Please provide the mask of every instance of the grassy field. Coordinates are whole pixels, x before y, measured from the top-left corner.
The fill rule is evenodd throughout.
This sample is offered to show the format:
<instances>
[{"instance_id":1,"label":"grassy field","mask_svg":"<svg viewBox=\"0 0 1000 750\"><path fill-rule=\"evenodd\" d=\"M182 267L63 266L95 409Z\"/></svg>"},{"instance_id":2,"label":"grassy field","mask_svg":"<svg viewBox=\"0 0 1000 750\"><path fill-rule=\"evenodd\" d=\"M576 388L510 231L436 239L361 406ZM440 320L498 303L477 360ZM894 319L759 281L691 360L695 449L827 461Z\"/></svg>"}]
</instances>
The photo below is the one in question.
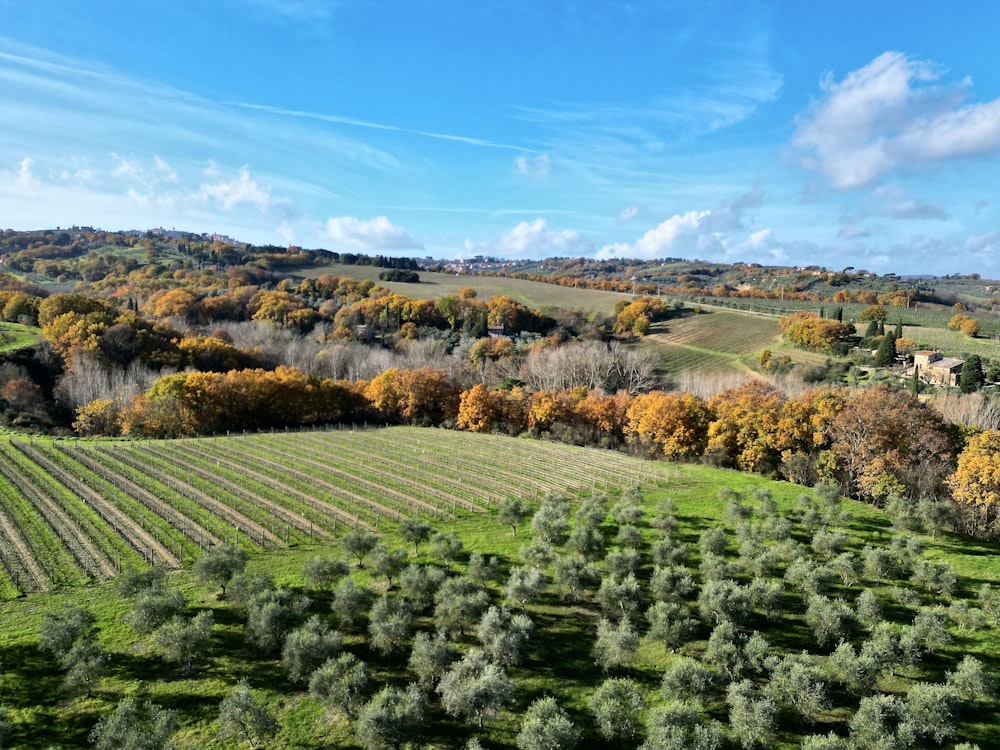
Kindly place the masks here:
<instances>
[{"instance_id":1,"label":"grassy field","mask_svg":"<svg viewBox=\"0 0 1000 750\"><path fill-rule=\"evenodd\" d=\"M323 274L364 280L369 279L395 292L418 299L434 299L449 295L457 295L460 289L470 287L476 290L479 299L485 300L498 295L507 295L533 309L548 309L555 308L611 315L617 301L632 299L630 295L618 293L568 287L521 279L439 273L419 271L420 283L414 284L379 281L378 275L387 269L370 266L332 264L306 270L299 275L315 278Z\"/></svg>"},{"instance_id":2,"label":"grassy field","mask_svg":"<svg viewBox=\"0 0 1000 750\"><path fill-rule=\"evenodd\" d=\"M848 733L847 722L858 702L829 675L830 644L818 646L806 617L804 589L788 573L788 552L832 566L834 559L814 551L816 529L843 533L833 554L849 554L858 567L853 581L834 577L820 588L827 597L852 603L862 590L875 591L894 632L905 633L915 615L941 605L976 604L975 593L983 583L1000 586L998 547L948 534L899 536L903 542L920 539L922 550L910 549L908 566L915 570L924 562L947 563L958 577L954 593L944 596L924 587L901 570L874 579L859 566L865 546L891 548L896 533L878 510L852 502L809 501L823 516L817 528L796 509L806 489L750 475L692 465L671 465L526 440L394 427L367 437L368 463L395 492L426 500L436 496L446 513L425 515L436 531L457 533L463 548L454 562L445 563L427 542L416 552L396 536L394 523L385 521L378 531L389 547L406 551L408 563L446 567L451 578L466 573L473 552L498 558L499 573L484 585L491 602L499 604L509 572L523 565L530 524L522 523L516 537L500 522L486 483L503 485L505 495L538 499L553 490L545 484L560 466L571 518L585 498L607 494L607 506L626 508L640 534L630 547L619 541L623 510L603 518L598 527L608 553L636 549L643 607L656 600L650 579L660 541L688 544L690 555L679 563L703 587L713 578L701 540L706 530L725 528L723 557L730 579L745 587L755 578L748 570L768 553L780 554L763 578L780 587L780 609L769 614L755 605L738 626L744 638L756 631L766 637L772 657L807 652L829 682L830 704L807 725L782 705L764 747L797 748L804 734ZM212 610L216 622L209 649L190 676L162 659L149 637L138 634L122 622L132 604L115 592L112 581L70 586L0 602L0 650L4 675L0 693L11 731L7 745L20 748L83 747L95 722L126 695L137 695L179 712L180 730L174 739L180 748L237 748L247 744L220 739L214 722L221 698L244 676L281 724L273 748L355 747L350 721L290 682L275 652L262 651L249 642L243 615L213 587L198 584L186 556L183 568L168 575L168 585L186 596L188 614ZM587 583L579 599L567 598L547 567L548 583L522 606L535 625L525 663L508 669L514 684L512 702L480 729L445 715L432 692L420 747L459 748L475 736L488 748L513 748L524 710L537 696L553 695L583 733L581 747L612 748L639 744L601 738L588 708L590 695L605 678L590 654L602 610L595 580ZM88 696L66 694L59 668L37 648L39 628L46 615L73 606L89 607L97 617L100 642L109 654L108 671ZM916 682L941 682L963 656L972 654L994 675L1000 667L1000 640L994 627L983 625L964 631L949 623L949 642L877 679L876 692L904 697ZM302 566L317 556L342 556L343 524L321 542L301 534L287 545L251 547L250 568L311 599L307 611L335 625L330 592L309 587ZM652 711L670 702L660 691L661 678L680 655L703 659L715 620L698 616L697 590L680 603L698 620L694 633L673 652L647 633L641 612L633 620L643 637L628 662L608 674L633 680ZM261 473L292 445L301 450L322 435L307 433L201 441L171 444L180 452L200 453L219 470L218 487L227 488L225 450L240 450ZM404 685L414 678L406 666L407 649L386 656L372 649L364 627L344 628L344 648L365 661L376 685ZM976 741L982 749L999 746L992 728L1000 723L1000 704L991 698L955 707L956 741ZM354 493L362 496L369 477L343 446L328 446L327 463L352 469ZM468 509L458 504L458 488L446 482L432 486L433 476L450 477L450 465L461 465L478 502ZM695 705L701 720L729 718L724 689L718 688ZM386 580L356 567L350 576L377 595L399 596L398 587L386 593ZM676 531L664 532L656 520L664 500L672 501ZM842 636L859 648L870 636L859 623L849 621ZM734 522L733 506L719 496L722 488L740 494L744 526ZM433 631L433 611L422 608L413 622L418 631ZM291 455L285 461L288 474L314 469ZM474 627L456 640L462 652L475 646ZM145 463L158 464L165 446L150 445ZM294 479L289 475L280 491L294 503ZM768 672L746 672L765 691ZM610 554L593 559L599 571L612 566ZM399 462L430 470L426 476L397 467ZM129 451L98 442L86 450ZM622 499L635 489L640 494L639 507ZM610 467L608 480L593 479L601 466ZM407 489L415 482L427 485L424 496ZM759 547L744 554L740 546L753 538ZM192 464L186 471L193 484L200 467Z\"/></svg>"},{"instance_id":3,"label":"grassy field","mask_svg":"<svg viewBox=\"0 0 1000 750\"><path fill-rule=\"evenodd\" d=\"M686 372L724 373L729 372L745 372L759 360L760 353L765 349L788 356L795 363L819 364L828 359L828 355L797 349L784 342L777 318L738 311L713 309L678 319L656 324L643 340L643 345L652 347L662 355L663 369L669 375L676 375Z\"/></svg>"},{"instance_id":4,"label":"grassy field","mask_svg":"<svg viewBox=\"0 0 1000 750\"><path fill-rule=\"evenodd\" d=\"M12 351L34 345L41 339L40 329L15 323L0 323L0 352Z\"/></svg>"}]
</instances>

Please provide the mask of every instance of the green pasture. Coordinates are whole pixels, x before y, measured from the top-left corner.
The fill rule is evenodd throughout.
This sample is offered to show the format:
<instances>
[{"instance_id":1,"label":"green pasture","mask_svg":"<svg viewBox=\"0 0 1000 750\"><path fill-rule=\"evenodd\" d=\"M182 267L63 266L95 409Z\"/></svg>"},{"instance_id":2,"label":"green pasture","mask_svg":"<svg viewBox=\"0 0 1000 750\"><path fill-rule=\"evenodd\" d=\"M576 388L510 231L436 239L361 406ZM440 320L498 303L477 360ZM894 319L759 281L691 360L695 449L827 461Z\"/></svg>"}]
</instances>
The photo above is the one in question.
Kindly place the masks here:
<instances>
[{"instance_id":1,"label":"green pasture","mask_svg":"<svg viewBox=\"0 0 1000 750\"><path fill-rule=\"evenodd\" d=\"M3 661L0 703L6 706L10 732L6 745L20 748L85 747L90 729L126 695L136 695L177 711L181 727L174 739L179 748L233 749L247 744L220 740L215 722L220 699L244 676L282 725L270 748L356 747L349 721L309 697L302 686L290 684L275 654L263 654L248 642L241 619L214 588L198 584L187 557L184 567L168 575L169 585L185 594L188 614L212 609L216 623L209 652L189 676L163 661L151 647L149 636L140 637L122 622L130 604L116 594L113 582L67 587L0 602L0 657ZM650 523L661 501L672 500L678 527L670 538L691 545L690 569L699 570L699 537L706 529L727 528L727 560L737 566L737 541L720 490L738 493L749 506L756 506L755 492L768 492L780 514L791 520L791 539L809 553L809 534L794 510L809 489L752 475L698 465L660 463L522 439L452 433L432 429L394 429L378 432L389 446L397 439L397 451L372 454L410 460L429 471L446 456L462 450L469 475L500 474L509 494L527 497L537 508L544 479L554 464L599 467L602 457L630 474L646 515L639 520L642 581L651 573L651 544L664 535ZM515 685L513 701L481 729L444 715L435 699L429 702L421 748L462 748L474 736L487 748L513 748L523 712L535 697L553 695L583 733L580 747L606 749L624 746L598 736L588 706L589 696L605 677L589 654L601 611L591 586L579 602L563 598L550 582L524 609L535 624L528 660L508 671ZM109 654L108 671L88 697L66 695L59 669L37 649L37 633L45 615L73 606L89 607L97 616L100 641ZM485 512L457 511L434 519L434 531L454 531L465 548L448 575L463 574L472 552L498 558L500 573L487 588L494 603L510 570L524 564L522 546L531 538L529 522L521 523L516 537L499 521L495 502L484 496ZM975 592L983 583L1000 586L999 547L946 533L931 536L908 533L923 544L922 558L949 564L959 577L953 600L976 605ZM902 695L915 681L940 681L966 653L979 659L995 675L1000 667L1000 636L992 625L963 634L951 628L952 644L879 682L879 691ZM308 594L311 600L308 612L330 620L330 593L308 588L301 568L315 556L343 556L338 537L322 542L300 540L283 549L251 549L249 568L271 574L277 584ZM775 655L811 650L822 659L830 650L817 647L804 620L803 598L786 583L781 613L775 620L756 613L743 629L762 632ZM897 534L880 510L844 500L835 528L846 533L842 550L859 554L866 545L889 546ZM659 680L677 655L645 636L638 649L618 675L634 679L651 707L663 704ZM845 733L853 699L834 689L832 706L811 726L782 715L768 747L794 749L805 734ZM999 746L993 728L1000 724L1000 702L982 697L958 713L958 732L951 742L974 741L983 749ZM345 632L344 648L366 661L376 683L402 686L412 679L403 656L383 656L370 649L363 629ZM853 587L834 582L828 595L852 600L863 587L873 590L896 623L907 623L917 606L896 604L891 588L912 590L925 607L938 603L917 592L909 582L859 580ZM307 446L293 435L277 435L272 446L268 437L218 439L259 457L257 463L272 460L284 446ZM385 523L378 533L391 549L406 549L410 563L443 565L426 542L417 553L395 535L395 524ZM587 496L607 492L613 506L627 486L601 482L581 482L567 492L572 513ZM710 627L706 624L677 652L698 658L705 648ZM387 586L365 568L350 575L381 594ZM705 703L703 716L727 720L726 702ZM599 529L613 550L617 524L607 517ZM477 643L470 633L457 640L463 652ZM426 612L415 623L418 630L434 630ZM537 465L523 447L539 447ZM863 632L853 628L853 639L864 640ZM222 448L210 454L223 461ZM289 460L289 471L302 469ZM185 441L194 451L198 441Z\"/></svg>"},{"instance_id":2,"label":"green pasture","mask_svg":"<svg viewBox=\"0 0 1000 750\"><path fill-rule=\"evenodd\" d=\"M15 323L5 323L0 323L0 352L11 351L28 347L38 343L41 339L41 333L39 328Z\"/></svg>"}]
</instances>

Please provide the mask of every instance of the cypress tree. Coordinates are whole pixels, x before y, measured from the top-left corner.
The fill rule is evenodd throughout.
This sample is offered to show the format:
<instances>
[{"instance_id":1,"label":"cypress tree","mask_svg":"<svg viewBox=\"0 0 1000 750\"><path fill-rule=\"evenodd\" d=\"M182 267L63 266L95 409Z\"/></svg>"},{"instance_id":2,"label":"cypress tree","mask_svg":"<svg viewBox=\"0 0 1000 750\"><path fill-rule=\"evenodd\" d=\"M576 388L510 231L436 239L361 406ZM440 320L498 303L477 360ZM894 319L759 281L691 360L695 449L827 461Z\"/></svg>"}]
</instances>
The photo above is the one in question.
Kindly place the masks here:
<instances>
[{"instance_id":1,"label":"cypress tree","mask_svg":"<svg viewBox=\"0 0 1000 750\"><path fill-rule=\"evenodd\" d=\"M875 364L879 367L887 367L893 364L896 355L895 338L893 333L884 335L878 347L875 358Z\"/></svg>"}]
</instances>

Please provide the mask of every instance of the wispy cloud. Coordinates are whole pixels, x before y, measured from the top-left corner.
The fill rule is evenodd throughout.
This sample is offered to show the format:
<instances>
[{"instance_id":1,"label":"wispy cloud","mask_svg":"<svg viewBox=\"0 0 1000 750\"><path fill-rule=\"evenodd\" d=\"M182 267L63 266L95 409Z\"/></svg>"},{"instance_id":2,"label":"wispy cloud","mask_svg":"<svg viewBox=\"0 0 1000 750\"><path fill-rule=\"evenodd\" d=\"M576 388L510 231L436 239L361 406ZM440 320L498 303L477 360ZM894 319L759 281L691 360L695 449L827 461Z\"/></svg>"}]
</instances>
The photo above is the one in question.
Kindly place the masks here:
<instances>
[{"instance_id":1,"label":"wispy cloud","mask_svg":"<svg viewBox=\"0 0 1000 750\"><path fill-rule=\"evenodd\" d=\"M235 6L249 9L263 18L271 18L279 21L300 24L314 24L329 21L333 16L340 3L335 0L228 0L229 3Z\"/></svg>"},{"instance_id":2,"label":"wispy cloud","mask_svg":"<svg viewBox=\"0 0 1000 750\"><path fill-rule=\"evenodd\" d=\"M518 174L528 176L535 178L543 178L548 177L551 172L551 161L548 154L542 154L532 157L523 154L515 158L515 170Z\"/></svg>"},{"instance_id":3,"label":"wispy cloud","mask_svg":"<svg viewBox=\"0 0 1000 750\"><path fill-rule=\"evenodd\" d=\"M821 82L822 94L799 119L792 143L802 166L821 175L832 188L842 190L866 187L897 171L924 164L1000 151L1000 99L980 103L964 104L971 94L971 82L967 79L951 84L936 84L944 72L934 63L912 59L901 53L890 51L880 55L863 67L849 73L839 82L828 73Z\"/></svg>"},{"instance_id":4,"label":"wispy cloud","mask_svg":"<svg viewBox=\"0 0 1000 750\"><path fill-rule=\"evenodd\" d=\"M468 145L496 149L512 150L525 153L536 153L533 149L521 146L482 139L468 136L413 129L381 123L372 122L344 116L275 107L267 105L243 102L230 102L229 104L244 109L265 112L274 115L317 121L406 134L461 143Z\"/></svg>"}]
</instances>

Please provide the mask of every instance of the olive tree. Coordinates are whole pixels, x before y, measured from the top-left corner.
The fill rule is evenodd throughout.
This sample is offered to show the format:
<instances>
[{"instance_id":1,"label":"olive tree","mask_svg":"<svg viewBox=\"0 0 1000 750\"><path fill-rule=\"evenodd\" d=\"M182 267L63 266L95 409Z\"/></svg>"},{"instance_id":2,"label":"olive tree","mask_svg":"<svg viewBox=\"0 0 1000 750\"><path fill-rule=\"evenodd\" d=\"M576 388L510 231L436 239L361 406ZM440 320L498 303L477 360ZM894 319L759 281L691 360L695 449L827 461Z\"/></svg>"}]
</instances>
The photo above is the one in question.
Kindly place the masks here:
<instances>
[{"instance_id":1,"label":"olive tree","mask_svg":"<svg viewBox=\"0 0 1000 750\"><path fill-rule=\"evenodd\" d=\"M266 742L277 734L279 727L278 723L267 707L251 689L245 677L220 702L218 721L220 735L224 738L232 738L245 742L252 748L262 748Z\"/></svg>"},{"instance_id":2,"label":"olive tree","mask_svg":"<svg viewBox=\"0 0 1000 750\"><path fill-rule=\"evenodd\" d=\"M369 560L369 568L373 576L380 576L385 578L387 583L387 589L393 589L393 580L406 566L408 555L405 550L390 550L380 543L372 550Z\"/></svg>"},{"instance_id":3,"label":"olive tree","mask_svg":"<svg viewBox=\"0 0 1000 750\"><path fill-rule=\"evenodd\" d=\"M369 620L370 646L383 655L390 655L402 649L405 643L411 637L413 621L413 612L408 602L404 599L386 596L381 596L375 603L371 609Z\"/></svg>"},{"instance_id":4,"label":"olive tree","mask_svg":"<svg viewBox=\"0 0 1000 750\"><path fill-rule=\"evenodd\" d=\"M730 684L727 693L727 703L729 707L729 728L732 738L745 750L759 746L768 747L773 743L776 727L776 709L773 699L761 694L749 679Z\"/></svg>"},{"instance_id":5,"label":"olive tree","mask_svg":"<svg viewBox=\"0 0 1000 750\"><path fill-rule=\"evenodd\" d=\"M530 600L537 596L545 582L545 575L536 568L528 568L521 567L512 569L507 583L504 587L502 592L504 600L523 609Z\"/></svg>"},{"instance_id":6,"label":"olive tree","mask_svg":"<svg viewBox=\"0 0 1000 750\"><path fill-rule=\"evenodd\" d=\"M302 626L288 633L283 645L281 655L282 666L289 672L289 679L295 683L304 682L315 669L340 652L343 640L341 633L331 629L320 617L313 615Z\"/></svg>"},{"instance_id":7,"label":"olive tree","mask_svg":"<svg viewBox=\"0 0 1000 750\"><path fill-rule=\"evenodd\" d=\"M526 656L528 643L534 627L530 618L525 613L513 615L507 608L493 606L489 608L483 615L477 630L477 637L485 654L495 663L503 667L515 666L521 663Z\"/></svg>"},{"instance_id":8,"label":"olive tree","mask_svg":"<svg viewBox=\"0 0 1000 750\"><path fill-rule=\"evenodd\" d=\"M336 582L349 573L349 566L343 559L327 557L313 557L303 565L303 576L311 588L326 591L330 590Z\"/></svg>"},{"instance_id":9,"label":"olive tree","mask_svg":"<svg viewBox=\"0 0 1000 750\"><path fill-rule=\"evenodd\" d=\"M706 700L714 693L717 677L717 673L697 660L686 656L681 656L671 661L664 674L661 689L661 693L666 700L676 700L685 701Z\"/></svg>"},{"instance_id":10,"label":"olive tree","mask_svg":"<svg viewBox=\"0 0 1000 750\"><path fill-rule=\"evenodd\" d=\"M777 704L789 707L810 723L814 723L829 706L826 683L818 667L804 656L790 654L781 658L775 665L765 691Z\"/></svg>"},{"instance_id":11,"label":"olive tree","mask_svg":"<svg viewBox=\"0 0 1000 750\"><path fill-rule=\"evenodd\" d=\"M344 652L338 656L327 660L310 675L309 682L309 694L317 700L332 706L350 716L354 716L371 681L366 665L352 653Z\"/></svg>"},{"instance_id":12,"label":"olive tree","mask_svg":"<svg viewBox=\"0 0 1000 750\"><path fill-rule=\"evenodd\" d=\"M214 626L214 616L211 610L204 610L190 619L178 614L158 629L154 635L154 646L166 661L183 665L185 674L191 674L195 661L205 653L208 648Z\"/></svg>"},{"instance_id":13,"label":"olive tree","mask_svg":"<svg viewBox=\"0 0 1000 750\"><path fill-rule=\"evenodd\" d=\"M649 624L648 635L661 642L670 649L676 649L691 639L697 631L698 622L690 616L690 611L683 603L659 601L650 606L646 613L646 618Z\"/></svg>"},{"instance_id":14,"label":"olive tree","mask_svg":"<svg viewBox=\"0 0 1000 750\"><path fill-rule=\"evenodd\" d=\"M307 597L299 595L288 589L277 589L261 595L252 600L247 610L247 627L250 640L261 650L268 653L276 651L281 645L287 633L300 623L309 602Z\"/></svg>"},{"instance_id":15,"label":"olive tree","mask_svg":"<svg viewBox=\"0 0 1000 750\"><path fill-rule=\"evenodd\" d=\"M366 615L372 599L372 591L366 587L360 585L348 577L342 581L335 590L331 606L331 610L337 618L341 628L352 629L357 626Z\"/></svg>"},{"instance_id":16,"label":"olive tree","mask_svg":"<svg viewBox=\"0 0 1000 750\"><path fill-rule=\"evenodd\" d=\"M532 510L530 505L520 497L502 499L498 505L498 517L501 523L510 526L512 532L512 536L517 537L517 527L532 515Z\"/></svg>"},{"instance_id":17,"label":"olive tree","mask_svg":"<svg viewBox=\"0 0 1000 750\"><path fill-rule=\"evenodd\" d=\"M516 738L516 744L519 750L571 750L577 746L580 740L580 732L573 724L566 713L551 695L534 700L525 713L520 731Z\"/></svg>"},{"instance_id":18,"label":"olive tree","mask_svg":"<svg viewBox=\"0 0 1000 750\"><path fill-rule=\"evenodd\" d=\"M176 590L168 591L158 588L149 588L136 596L131 609L124 617L125 622L140 634L149 634L158 628L176 615L180 614L186 606L186 600L182 593Z\"/></svg>"},{"instance_id":19,"label":"olive tree","mask_svg":"<svg viewBox=\"0 0 1000 750\"><path fill-rule=\"evenodd\" d=\"M398 531L403 540L414 545L414 554L419 554L419 545L423 542L429 539L432 532L432 527L430 523L419 518L405 517L399 522Z\"/></svg>"},{"instance_id":20,"label":"olive tree","mask_svg":"<svg viewBox=\"0 0 1000 750\"><path fill-rule=\"evenodd\" d=\"M480 649L472 649L443 675L436 689L441 697L442 707L450 716L476 720L480 730L486 721L512 700L513 686L502 667L491 662Z\"/></svg>"},{"instance_id":21,"label":"olive tree","mask_svg":"<svg viewBox=\"0 0 1000 750\"><path fill-rule=\"evenodd\" d=\"M645 707L645 702L634 682L629 679L614 678L605 680L592 694L589 700L589 707L594 716L600 734L609 741L627 743L634 741L640 731L639 714Z\"/></svg>"},{"instance_id":22,"label":"olive tree","mask_svg":"<svg viewBox=\"0 0 1000 750\"><path fill-rule=\"evenodd\" d=\"M415 610L419 612L425 610L432 604L436 593L443 583L446 577L445 572L439 567L432 565L411 564L404 569L399 577L399 583L401 594L411 603Z\"/></svg>"},{"instance_id":23,"label":"olive tree","mask_svg":"<svg viewBox=\"0 0 1000 750\"><path fill-rule=\"evenodd\" d=\"M477 622L489 604L488 592L466 576L447 579L435 595L434 619L437 630L449 637L463 634Z\"/></svg>"},{"instance_id":24,"label":"olive tree","mask_svg":"<svg viewBox=\"0 0 1000 750\"><path fill-rule=\"evenodd\" d=\"M246 565L247 557L246 551L236 544L215 546L206 552L196 560L194 567L198 579L204 584L215 585L221 589L220 597L225 597L227 584L235 574L243 571Z\"/></svg>"},{"instance_id":25,"label":"olive tree","mask_svg":"<svg viewBox=\"0 0 1000 750\"><path fill-rule=\"evenodd\" d=\"M365 529L357 528L340 538L341 545L346 552L357 559L359 568L363 568L365 559L370 552L375 548L379 541L377 536L373 533Z\"/></svg>"},{"instance_id":26,"label":"olive tree","mask_svg":"<svg viewBox=\"0 0 1000 750\"><path fill-rule=\"evenodd\" d=\"M457 657L457 652L450 642L443 634L439 633L433 636L425 632L418 632L414 638L408 663L409 668L417 677L421 687L428 690L434 688L447 670Z\"/></svg>"},{"instance_id":27,"label":"olive tree","mask_svg":"<svg viewBox=\"0 0 1000 750\"><path fill-rule=\"evenodd\" d=\"M178 720L176 712L150 702L140 703L135 696L127 696L120 701L114 711L101 717L91 732L90 741L97 750L165 750L174 746L168 741L176 731Z\"/></svg>"},{"instance_id":28,"label":"olive tree","mask_svg":"<svg viewBox=\"0 0 1000 750\"><path fill-rule=\"evenodd\" d=\"M605 673L622 667L637 649L639 644L639 637L629 618L625 616L616 624L604 618L599 619L596 640L592 650L595 662Z\"/></svg>"},{"instance_id":29,"label":"olive tree","mask_svg":"<svg viewBox=\"0 0 1000 750\"><path fill-rule=\"evenodd\" d=\"M355 738L364 750L395 750L404 746L419 737L424 718L425 704L424 696L414 684L404 689L385 687L360 709L355 725Z\"/></svg>"}]
</instances>

